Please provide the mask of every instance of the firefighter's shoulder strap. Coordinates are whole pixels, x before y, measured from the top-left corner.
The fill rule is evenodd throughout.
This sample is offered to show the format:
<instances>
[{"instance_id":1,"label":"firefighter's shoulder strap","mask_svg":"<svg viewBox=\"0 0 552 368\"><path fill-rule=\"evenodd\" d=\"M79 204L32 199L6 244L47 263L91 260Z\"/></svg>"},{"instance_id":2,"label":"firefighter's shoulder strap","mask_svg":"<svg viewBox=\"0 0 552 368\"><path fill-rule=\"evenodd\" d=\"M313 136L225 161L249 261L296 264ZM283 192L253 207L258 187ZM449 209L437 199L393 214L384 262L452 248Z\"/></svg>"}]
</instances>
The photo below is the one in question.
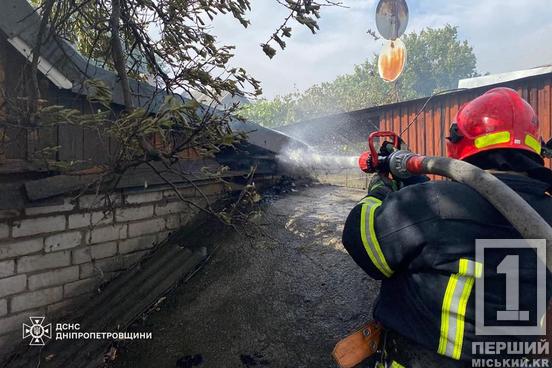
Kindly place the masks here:
<instances>
[{"instance_id":1,"label":"firefighter's shoulder strap","mask_svg":"<svg viewBox=\"0 0 552 368\"><path fill-rule=\"evenodd\" d=\"M382 331L382 327L380 323L376 321L372 321L363 326L362 328L341 340L336 345L332 353L334 359L340 368L350 368L354 367L377 352L380 344L380 338Z\"/></svg>"}]
</instances>

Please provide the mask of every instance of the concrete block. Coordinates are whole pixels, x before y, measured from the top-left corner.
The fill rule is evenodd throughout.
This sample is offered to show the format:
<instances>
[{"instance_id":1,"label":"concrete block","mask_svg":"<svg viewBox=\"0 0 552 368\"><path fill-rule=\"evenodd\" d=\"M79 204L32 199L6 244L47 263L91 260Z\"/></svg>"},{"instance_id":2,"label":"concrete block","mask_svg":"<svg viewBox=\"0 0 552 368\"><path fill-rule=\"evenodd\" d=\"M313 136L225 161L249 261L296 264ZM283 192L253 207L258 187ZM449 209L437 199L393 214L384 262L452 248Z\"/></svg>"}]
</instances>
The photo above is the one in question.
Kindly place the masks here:
<instances>
[{"instance_id":1,"label":"concrete block","mask_svg":"<svg viewBox=\"0 0 552 368\"><path fill-rule=\"evenodd\" d=\"M5 299L0 299L0 317L5 316L7 313L7 300Z\"/></svg>"},{"instance_id":2,"label":"concrete block","mask_svg":"<svg viewBox=\"0 0 552 368\"><path fill-rule=\"evenodd\" d=\"M9 278L0 279L0 297L3 297L7 295L16 294L21 292L25 290L27 283L27 275L17 275Z\"/></svg>"},{"instance_id":3,"label":"concrete block","mask_svg":"<svg viewBox=\"0 0 552 368\"><path fill-rule=\"evenodd\" d=\"M82 279L89 278L95 276L102 276L103 274L122 270L125 268L123 262L123 256L116 256L96 261L89 263L85 263L80 265L80 271L79 278Z\"/></svg>"},{"instance_id":4,"label":"concrete block","mask_svg":"<svg viewBox=\"0 0 552 368\"><path fill-rule=\"evenodd\" d=\"M98 195L93 194L89 195L84 195L79 198L79 208L84 209L92 209L101 208L120 205L122 201L120 194L116 194L104 195L102 194Z\"/></svg>"},{"instance_id":5,"label":"concrete block","mask_svg":"<svg viewBox=\"0 0 552 368\"><path fill-rule=\"evenodd\" d=\"M127 269L138 263L139 260L147 254L150 252L146 250L147 251L139 251L134 253L128 254L123 257L123 269Z\"/></svg>"},{"instance_id":6,"label":"concrete block","mask_svg":"<svg viewBox=\"0 0 552 368\"><path fill-rule=\"evenodd\" d=\"M63 289L62 285L57 287L49 288L17 295L12 298L11 303L11 312L17 312L31 309L44 306L60 301L63 297Z\"/></svg>"},{"instance_id":7,"label":"concrete block","mask_svg":"<svg viewBox=\"0 0 552 368\"><path fill-rule=\"evenodd\" d=\"M12 235L14 238L19 237L33 235L43 233L48 233L65 230L66 220L64 215L58 215L60 216L40 217L41 218L26 219L14 222L14 224L12 227Z\"/></svg>"},{"instance_id":8,"label":"concrete block","mask_svg":"<svg viewBox=\"0 0 552 368\"><path fill-rule=\"evenodd\" d=\"M166 240L173 232L169 231L165 231L163 232L157 233L157 242L158 244Z\"/></svg>"},{"instance_id":9,"label":"concrete block","mask_svg":"<svg viewBox=\"0 0 552 368\"><path fill-rule=\"evenodd\" d=\"M114 242L92 245L83 248L75 249L73 252L73 264L80 264L93 261L91 260L101 259L113 256L117 253L117 244L118 243Z\"/></svg>"},{"instance_id":10,"label":"concrete block","mask_svg":"<svg viewBox=\"0 0 552 368\"><path fill-rule=\"evenodd\" d=\"M114 215L113 211L107 212L100 211L96 212L91 213L91 222L93 227L104 225L112 224L114 221L113 219Z\"/></svg>"},{"instance_id":11,"label":"concrete block","mask_svg":"<svg viewBox=\"0 0 552 368\"><path fill-rule=\"evenodd\" d=\"M44 312L41 310L35 310L31 311L27 311L22 313L17 314L13 314L4 318L0 318L0 330L2 334L7 334L13 331L17 331L21 333L23 323L30 323L29 317L34 316L41 316Z\"/></svg>"},{"instance_id":12,"label":"concrete block","mask_svg":"<svg viewBox=\"0 0 552 368\"><path fill-rule=\"evenodd\" d=\"M95 245L90 246L90 250L92 258L93 259L100 259L107 258L113 256L117 254L117 243L115 242L108 242L110 243L106 243Z\"/></svg>"},{"instance_id":13,"label":"concrete block","mask_svg":"<svg viewBox=\"0 0 552 368\"><path fill-rule=\"evenodd\" d=\"M180 214L180 225L181 227L185 226L198 214L200 210L194 208L189 211L190 212L185 212Z\"/></svg>"},{"instance_id":14,"label":"concrete block","mask_svg":"<svg viewBox=\"0 0 552 368\"><path fill-rule=\"evenodd\" d=\"M88 262L79 265L79 277L80 279L84 279L92 277L96 275L97 274L101 273L100 270L95 270L94 266L94 262Z\"/></svg>"},{"instance_id":15,"label":"concrete block","mask_svg":"<svg viewBox=\"0 0 552 368\"><path fill-rule=\"evenodd\" d=\"M65 199L63 204L37 207L31 207L25 208L25 215L32 216L44 214L50 214L58 212L65 212L70 211L74 209L74 204L70 203L70 199Z\"/></svg>"},{"instance_id":16,"label":"concrete block","mask_svg":"<svg viewBox=\"0 0 552 368\"><path fill-rule=\"evenodd\" d=\"M134 223L129 224L129 237L135 237L143 235L150 234L162 231L165 229L165 220L162 218L156 218L154 219L148 220L140 222Z\"/></svg>"},{"instance_id":17,"label":"concrete block","mask_svg":"<svg viewBox=\"0 0 552 368\"><path fill-rule=\"evenodd\" d=\"M103 260L96 261L96 267L104 272L112 272L119 271L125 268L121 256L116 256L118 257L107 258Z\"/></svg>"},{"instance_id":18,"label":"concrete block","mask_svg":"<svg viewBox=\"0 0 552 368\"><path fill-rule=\"evenodd\" d=\"M119 242L119 253L124 254L131 253L140 250L150 249L155 245L156 241L156 235L150 235L148 236L144 236L136 238L127 239Z\"/></svg>"},{"instance_id":19,"label":"concrete block","mask_svg":"<svg viewBox=\"0 0 552 368\"><path fill-rule=\"evenodd\" d=\"M150 218L153 216L153 205L146 205L146 206L123 208L116 208L115 218L117 222L124 222L143 219Z\"/></svg>"},{"instance_id":20,"label":"concrete block","mask_svg":"<svg viewBox=\"0 0 552 368\"><path fill-rule=\"evenodd\" d=\"M17 257L37 252L42 251L44 242L42 237L28 240L12 242L4 244L0 244L0 259L4 259Z\"/></svg>"},{"instance_id":21,"label":"concrete block","mask_svg":"<svg viewBox=\"0 0 552 368\"><path fill-rule=\"evenodd\" d=\"M62 233L46 237L45 240L45 252L53 252L73 248L78 246L82 244L82 233L78 231L72 232Z\"/></svg>"},{"instance_id":22,"label":"concrete block","mask_svg":"<svg viewBox=\"0 0 552 368\"><path fill-rule=\"evenodd\" d=\"M0 220L12 219L20 216L22 212L22 211L14 209L9 209L11 210L0 210Z\"/></svg>"},{"instance_id":23,"label":"concrete block","mask_svg":"<svg viewBox=\"0 0 552 368\"><path fill-rule=\"evenodd\" d=\"M0 239L3 239L9 237L9 226L5 223L0 223Z\"/></svg>"},{"instance_id":24,"label":"concrete block","mask_svg":"<svg viewBox=\"0 0 552 368\"><path fill-rule=\"evenodd\" d=\"M87 232L86 239L89 244L101 243L126 238L127 228L127 224L117 224L113 225L94 228L90 231Z\"/></svg>"},{"instance_id":25,"label":"concrete block","mask_svg":"<svg viewBox=\"0 0 552 368\"><path fill-rule=\"evenodd\" d=\"M31 272L53 268L57 268L69 266L71 262L70 255L70 251L62 251L53 253L21 257L21 258L17 260L17 272L20 273Z\"/></svg>"},{"instance_id":26,"label":"concrete block","mask_svg":"<svg viewBox=\"0 0 552 368\"><path fill-rule=\"evenodd\" d=\"M2 278L10 276L14 274L15 274L15 261L13 260L9 260L7 261L0 261L0 278Z\"/></svg>"},{"instance_id":27,"label":"concrete block","mask_svg":"<svg viewBox=\"0 0 552 368\"><path fill-rule=\"evenodd\" d=\"M177 215L172 215L167 217L166 220L166 225L167 229L172 230L176 229L180 227L180 221L181 219L179 214L175 214Z\"/></svg>"},{"instance_id":28,"label":"concrete block","mask_svg":"<svg viewBox=\"0 0 552 368\"><path fill-rule=\"evenodd\" d=\"M157 191L153 192L149 192L135 193L127 194L126 197L126 203L131 204L139 204L160 201L163 197L163 192L161 191Z\"/></svg>"},{"instance_id":29,"label":"concrete block","mask_svg":"<svg viewBox=\"0 0 552 368\"><path fill-rule=\"evenodd\" d=\"M86 293L80 295L76 297L69 298L65 298L61 301L47 306L47 315L51 318L57 316L66 316L71 312L75 311L86 303L92 297L93 293Z\"/></svg>"},{"instance_id":30,"label":"concrete block","mask_svg":"<svg viewBox=\"0 0 552 368\"><path fill-rule=\"evenodd\" d=\"M187 203L181 201L177 201L175 202L170 202L166 204L160 204L156 205L155 210L156 215L161 216L165 215L174 214L186 211L188 210L189 206Z\"/></svg>"},{"instance_id":31,"label":"concrete block","mask_svg":"<svg viewBox=\"0 0 552 368\"><path fill-rule=\"evenodd\" d=\"M72 264L77 265L82 264L87 262L91 262L92 258L91 257L90 246L86 246L81 248L73 249L72 252Z\"/></svg>"},{"instance_id":32,"label":"concrete block","mask_svg":"<svg viewBox=\"0 0 552 368\"><path fill-rule=\"evenodd\" d=\"M196 195L196 191L195 187L187 187L185 188L180 188L179 191L180 196L187 198L193 197ZM177 199L178 197L175 192L175 191L171 189L169 190L165 190L163 193L164 198L169 199Z\"/></svg>"},{"instance_id":33,"label":"concrete block","mask_svg":"<svg viewBox=\"0 0 552 368\"><path fill-rule=\"evenodd\" d=\"M98 285L98 278L88 278L72 282L64 285L64 297L69 298L77 296L93 291Z\"/></svg>"},{"instance_id":34,"label":"concrete block","mask_svg":"<svg viewBox=\"0 0 552 368\"><path fill-rule=\"evenodd\" d=\"M68 228L71 229L86 227L90 226L91 222L91 214L89 213L84 213L80 214L73 214L68 216Z\"/></svg>"},{"instance_id":35,"label":"concrete block","mask_svg":"<svg viewBox=\"0 0 552 368\"><path fill-rule=\"evenodd\" d=\"M32 275L28 277L28 284L30 290L35 290L40 289L45 287L62 285L79 279L79 266L72 266L70 267L53 270L46 272Z\"/></svg>"}]
</instances>

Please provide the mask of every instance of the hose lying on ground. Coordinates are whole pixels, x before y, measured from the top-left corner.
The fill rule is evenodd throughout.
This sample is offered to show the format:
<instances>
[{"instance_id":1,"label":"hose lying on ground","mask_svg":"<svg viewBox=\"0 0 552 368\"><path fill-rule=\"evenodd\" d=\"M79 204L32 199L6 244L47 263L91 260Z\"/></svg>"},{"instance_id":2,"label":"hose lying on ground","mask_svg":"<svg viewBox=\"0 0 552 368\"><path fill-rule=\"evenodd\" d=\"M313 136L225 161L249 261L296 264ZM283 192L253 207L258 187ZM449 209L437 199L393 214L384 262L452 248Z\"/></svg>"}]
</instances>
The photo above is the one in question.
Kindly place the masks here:
<instances>
[{"instance_id":1,"label":"hose lying on ground","mask_svg":"<svg viewBox=\"0 0 552 368\"><path fill-rule=\"evenodd\" d=\"M475 190L492 204L514 227L525 239L546 239L546 259L539 257L552 273L552 227L520 196L513 190L493 175L475 166L463 161L448 158L423 156L406 151L396 151L389 158L390 171L395 177L404 179L414 175L433 174L447 177L458 182L466 184Z\"/></svg>"}]
</instances>

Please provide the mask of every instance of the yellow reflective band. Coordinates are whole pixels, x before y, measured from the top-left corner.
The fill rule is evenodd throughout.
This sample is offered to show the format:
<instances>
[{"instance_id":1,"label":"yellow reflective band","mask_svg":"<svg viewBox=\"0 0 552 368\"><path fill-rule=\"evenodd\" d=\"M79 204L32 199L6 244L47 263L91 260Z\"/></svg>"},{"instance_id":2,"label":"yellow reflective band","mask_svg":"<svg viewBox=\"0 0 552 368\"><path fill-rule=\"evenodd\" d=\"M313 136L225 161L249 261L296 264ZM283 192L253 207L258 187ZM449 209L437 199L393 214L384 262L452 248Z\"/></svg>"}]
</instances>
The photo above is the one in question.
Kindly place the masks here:
<instances>
[{"instance_id":1,"label":"yellow reflective band","mask_svg":"<svg viewBox=\"0 0 552 368\"><path fill-rule=\"evenodd\" d=\"M458 360L460 359L462 350L463 342L464 331L465 321L465 315L468 301L475 279L472 277L467 277L461 297L459 303L455 342L454 347L452 358Z\"/></svg>"},{"instance_id":2,"label":"yellow reflective band","mask_svg":"<svg viewBox=\"0 0 552 368\"><path fill-rule=\"evenodd\" d=\"M381 261L382 265L385 270L384 274L389 278L393 273L393 272L386 261L376 236L375 229L375 212L378 207L382 205L380 200L379 204L372 206L370 211L369 226L370 234L372 242Z\"/></svg>"},{"instance_id":3,"label":"yellow reflective band","mask_svg":"<svg viewBox=\"0 0 552 368\"><path fill-rule=\"evenodd\" d=\"M532 149L538 154L540 155L541 154L541 150L542 148L540 142L532 136L530 135L526 135L525 142L526 145Z\"/></svg>"},{"instance_id":4,"label":"yellow reflective band","mask_svg":"<svg viewBox=\"0 0 552 368\"><path fill-rule=\"evenodd\" d=\"M473 261L466 259L460 259L459 264L459 272L458 274L462 276L469 276L477 278L481 278L483 270L483 267L481 263Z\"/></svg>"},{"instance_id":5,"label":"yellow reflective band","mask_svg":"<svg viewBox=\"0 0 552 368\"><path fill-rule=\"evenodd\" d=\"M450 308L453 296L455 287L458 280L458 275L453 274L449 279L443 302L442 308L441 323L441 332L438 353L442 355L446 355L446 349L448 341L449 317L450 312Z\"/></svg>"},{"instance_id":6,"label":"yellow reflective band","mask_svg":"<svg viewBox=\"0 0 552 368\"><path fill-rule=\"evenodd\" d=\"M372 197L367 197L361 201L362 205L361 212L360 226L361 232L361 238L365 249L369 257L372 262L384 276L389 277L393 274L393 272L386 261L376 236L374 222L376 209L381 206L381 202L379 199ZM368 213L368 222L367 219L367 211Z\"/></svg>"},{"instance_id":7,"label":"yellow reflective band","mask_svg":"<svg viewBox=\"0 0 552 368\"><path fill-rule=\"evenodd\" d=\"M367 197L369 196L365 197L358 203L360 204L371 203L375 200L378 200L374 197Z\"/></svg>"},{"instance_id":8,"label":"yellow reflective band","mask_svg":"<svg viewBox=\"0 0 552 368\"><path fill-rule=\"evenodd\" d=\"M475 262L475 273L474 277L477 278L481 278L483 273L483 267L482 263L478 262Z\"/></svg>"},{"instance_id":9,"label":"yellow reflective band","mask_svg":"<svg viewBox=\"0 0 552 368\"><path fill-rule=\"evenodd\" d=\"M390 368L405 368L404 366L399 363L395 361L391 361L393 362L391 363Z\"/></svg>"},{"instance_id":10,"label":"yellow reflective band","mask_svg":"<svg viewBox=\"0 0 552 368\"><path fill-rule=\"evenodd\" d=\"M475 139L474 145L478 148L484 148L490 146L499 144L509 142L511 138L510 132L506 131L501 131L503 132L492 133L481 136Z\"/></svg>"},{"instance_id":11,"label":"yellow reflective band","mask_svg":"<svg viewBox=\"0 0 552 368\"><path fill-rule=\"evenodd\" d=\"M480 277L482 272L482 264L466 259L460 259L459 264L459 273L451 275L444 296L441 315L441 328L438 352L439 354L448 356L459 361L462 352L465 324L465 317L468 301L475 281L475 277Z\"/></svg>"},{"instance_id":12,"label":"yellow reflective band","mask_svg":"<svg viewBox=\"0 0 552 368\"><path fill-rule=\"evenodd\" d=\"M466 275L468 271L469 265L469 260L465 259L460 259L459 264L459 274L462 275Z\"/></svg>"}]
</instances>

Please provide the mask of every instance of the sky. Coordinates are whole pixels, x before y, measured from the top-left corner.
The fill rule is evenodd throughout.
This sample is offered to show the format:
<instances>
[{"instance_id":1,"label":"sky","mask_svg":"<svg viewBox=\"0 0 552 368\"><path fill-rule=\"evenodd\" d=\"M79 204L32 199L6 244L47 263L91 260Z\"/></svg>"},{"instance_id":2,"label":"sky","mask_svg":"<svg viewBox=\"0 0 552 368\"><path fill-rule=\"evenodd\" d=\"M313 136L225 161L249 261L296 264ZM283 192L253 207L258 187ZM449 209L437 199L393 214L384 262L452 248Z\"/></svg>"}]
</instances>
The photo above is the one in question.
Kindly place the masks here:
<instances>
[{"instance_id":1,"label":"sky","mask_svg":"<svg viewBox=\"0 0 552 368\"><path fill-rule=\"evenodd\" d=\"M306 27L293 23L292 39L287 40L288 47L280 52L271 60L263 53L259 45L266 41L287 15L286 9L273 0L252 0L252 11L247 15L252 24L246 30L228 15L219 16L214 20L213 30L221 44L231 44L236 46L235 55L231 65L244 67L249 73L262 82L263 97L268 98L306 89L315 84L334 79L353 70L354 65L358 65L379 52L382 47L382 41L375 41L366 33L368 29L377 30L375 23L375 10L378 0L340 0L348 8L330 7L323 8L319 23L321 30L314 36ZM552 0L406 0L410 10L410 19L407 32L418 31L427 27L439 27L448 23L458 26L460 40L466 40L473 46L478 62L478 72L499 73L552 64Z\"/></svg>"}]
</instances>

